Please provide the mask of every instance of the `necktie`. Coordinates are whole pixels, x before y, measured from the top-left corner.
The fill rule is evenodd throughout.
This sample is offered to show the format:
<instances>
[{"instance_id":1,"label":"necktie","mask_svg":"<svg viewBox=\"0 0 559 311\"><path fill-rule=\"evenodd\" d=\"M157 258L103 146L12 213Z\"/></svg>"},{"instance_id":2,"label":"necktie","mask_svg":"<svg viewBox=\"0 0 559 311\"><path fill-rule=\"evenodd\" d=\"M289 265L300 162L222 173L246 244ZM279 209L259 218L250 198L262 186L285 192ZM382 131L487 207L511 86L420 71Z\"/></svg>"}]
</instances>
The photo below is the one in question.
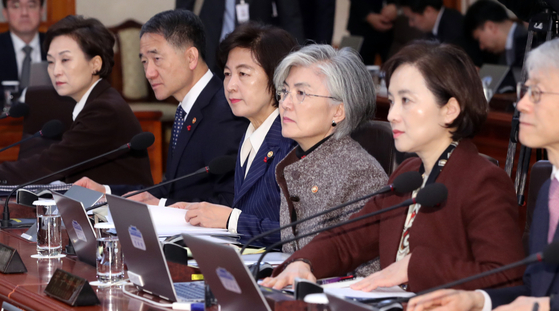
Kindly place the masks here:
<instances>
[{"instance_id":1,"label":"necktie","mask_svg":"<svg viewBox=\"0 0 559 311\"><path fill-rule=\"evenodd\" d=\"M552 179L551 184L549 190L548 205L550 217L549 219L548 243L551 243L555 234L556 229L559 222L559 182L555 176Z\"/></svg>"},{"instance_id":2,"label":"necktie","mask_svg":"<svg viewBox=\"0 0 559 311\"><path fill-rule=\"evenodd\" d=\"M225 0L225 7L224 16L221 35L220 40L221 41L230 33L235 29L235 0Z\"/></svg>"},{"instance_id":3,"label":"necktie","mask_svg":"<svg viewBox=\"0 0 559 311\"><path fill-rule=\"evenodd\" d=\"M20 88L23 89L29 86L30 75L31 59L31 53L33 49L33 48L27 45L22 49L25 54L25 57L22 64L22 69L20 83Z\"/></svg>"},{"instance_id":4,"label":"necktie","mask_svg":"<svg viewBox=\"0 0 559 311\"><path fill-rule=\"evenodd\" d=\"M180 104L179 105L176 111L175 118L173 126L172 135L172 146L173 152L175 148L181 131L184 124L186 113Z\"/></svg>"}]
</instances>

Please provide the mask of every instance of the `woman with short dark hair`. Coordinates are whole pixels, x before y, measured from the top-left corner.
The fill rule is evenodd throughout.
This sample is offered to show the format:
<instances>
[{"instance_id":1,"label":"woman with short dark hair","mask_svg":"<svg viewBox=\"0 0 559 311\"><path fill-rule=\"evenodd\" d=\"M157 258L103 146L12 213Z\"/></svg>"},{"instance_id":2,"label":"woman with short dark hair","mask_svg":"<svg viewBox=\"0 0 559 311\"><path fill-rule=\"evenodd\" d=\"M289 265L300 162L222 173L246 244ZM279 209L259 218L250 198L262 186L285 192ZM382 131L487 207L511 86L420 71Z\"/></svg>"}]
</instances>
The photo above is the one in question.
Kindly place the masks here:
<instances>
[{"instance_id":1,"label":"woman with short dark hair","mask_svg":"<svg viewBox=\"0 0 559 311\"><path fill-rule=\"evenodd\" d=\"M475 146L470 139L479 129L487 114L487 103L483 95L482 86L473 63L463 51L453 46L422 42L405 47L384 65L387 79L390 108L388 119L392 127L396 148L401 152L415 152L419 157L405 160L392 175L388 183L404 172L419 171L425 180L423 186L436 182L444 184L448 190L448 199L437 208L430 208L415 204L347 225L318 235L305 247L295 253L275 271L276 277L265 281L264 285L279 288L293 282L295 277L313 279L345 274L364 262L380 256L381 270L352 285L353 289L370 291L378 287L402 286L413 292L421 291L517 261L524 257L518 226L518 209L511 180L504 171L479 155ZM470 289L510 285L520 280L523 268L517 268L466 283L458 287ZM411 194L399 196L387 194L375 197L353 218L395 205L417 194L418 189Z\"/></svg>"},{"instance_id":2,"label":"woman with short dark hair","mask_svg":"<svg viewBox=\"0 0 559 311\"><path fill-rule=\"evenodd\" d=\"M273 80L274 71L279 62L290 52L298 46L295 39L286 31L276 27L252 23L239 26L222 41L218 50L218 63L224 72L224 93L235 116L247 118L250 124L239 148L235 173L234 200L231 207L206 202L198 203L178 202L171 206L188 209L185 219L192 224L206 227L225 228L232 232L241 234L240 242L244 243L251 237L279 226L280 191L275 179L275 167L296 145L295 141L281 136L281 125ZM255 243L259 245L269 245L278 241L281 236L277 233Z\"/></svg>"},{"instance_id":3,"label":"woman with short dark hair","mask_svg":"<svg viewBox=\"0 0 559 311\"><path fill-rule=\"evenodd\" d=\"M67 16L50 27L45 36L44 48L47 52L48 72L52 83L58 95L70 97L76 101L72 114L72 125L62 136L62 140L39 153L12 163L3 163L0 167L0 174L10 184L20 184L62 169L115 149L129 142L134 135L142 132L139 122L124 99L106 80L114 64L114 55L113 48L115 40L112 34L96 19L86 19L80 16ZM106 184L116 184L149 185L153 184L147 153L133 155L125 152L111 156L85 167L78 167L63 174L40 181L47 182L59 179L69 182L73 182L85 175ZM51 119L64 119L53 105Z\"/></svg>"}]
</instances>

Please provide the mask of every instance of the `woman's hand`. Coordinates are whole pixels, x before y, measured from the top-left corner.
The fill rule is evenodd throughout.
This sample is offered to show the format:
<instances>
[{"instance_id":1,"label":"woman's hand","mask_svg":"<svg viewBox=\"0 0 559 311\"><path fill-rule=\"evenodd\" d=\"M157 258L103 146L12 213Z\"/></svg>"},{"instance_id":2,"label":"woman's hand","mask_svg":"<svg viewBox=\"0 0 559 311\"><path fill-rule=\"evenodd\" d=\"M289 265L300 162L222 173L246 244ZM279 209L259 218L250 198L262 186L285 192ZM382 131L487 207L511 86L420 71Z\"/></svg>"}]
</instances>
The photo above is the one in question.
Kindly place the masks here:
<instances>
[{"instance_id":1,"label":"woman's hand","mask_svg":"<svg viewBox=\"0 0 559 311\"><path fill-rule=\"evenodd\" d=\"M232 208L225 206L206 202L196 203L178 202L169 206L188 210L185 216L185 220L192 225L213 228L219 228L226 229L228 219L232 211Z\"/></svg>"},{"instance_id":2,"label":"woman's hand","mask_svg":"<svg viewBox=\"0 0 559 311\"><path fill-rule=\"evenodd\" d=\"M423 311L427 310L448 311L456 310L469 311L481 311L483 308L485 300L484 296L481 292L475 291L469 291L449 289L440 290L424 295L412 298L409 302L407 308L408 311Z\"/></svg>"},{"instance_id":3,"label":"woman's hand","mask_svg":"<svg viewBox=\"0 0 559 311\"><path fill-rule=\"evenodd\" d=\"M316 282L316 277L312 274L310 266L306 263L301 261L295 261L287 266L279 275L273 278L271 277L266 278L262 283L263 286L270 287L279 290L288 285L293 285L295 278L301 278Z\"/></svg>"},{"instance_id":4,"label":"woman's hand","mask_svg":"<svg viewBox=\"0 0 559 311\"><path fill-rule=\"evenodd\" d=\"M386 268L378 272L372 274L360 281L350 286L355 290L359 290L368 292L373 290L379 287L390 287L400 285L408 282L408 277L407 273L410 257L411 259L411 254L408 254L402 259L392 264Z\"/></svg>"}]
</instances>

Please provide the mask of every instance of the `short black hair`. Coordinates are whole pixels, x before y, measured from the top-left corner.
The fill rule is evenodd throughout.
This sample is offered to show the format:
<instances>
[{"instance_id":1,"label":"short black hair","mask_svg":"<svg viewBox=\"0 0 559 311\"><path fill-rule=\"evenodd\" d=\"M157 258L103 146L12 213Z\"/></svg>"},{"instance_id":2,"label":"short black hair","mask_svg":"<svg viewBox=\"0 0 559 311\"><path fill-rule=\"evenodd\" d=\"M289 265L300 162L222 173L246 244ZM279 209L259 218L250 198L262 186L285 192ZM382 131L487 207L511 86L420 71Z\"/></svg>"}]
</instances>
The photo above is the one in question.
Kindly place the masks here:
<instances>
[{"instance_id":1,"label":"short black hair","mask_svg":"<svg viewBox=\"0 0 559 311\"><path fill-rule=\"evenodd\" d=\"M469 7L464 19L464 35L467 37L472 37L473 32L478 28L481 27L488 21L496 22L497 23L509 20L509 17L504 7L500 4L494 1L486 0L479 0L473 4Z\"/></svg>"},{"instance_id":2,"label":"short black hair","mask_svg":"<svg viewBox=\"0 0 559 311\"><path fill-rule=\"evenodd\" d=\"M267 84L267 88L274 99L274 106L278 108L279 104L275 96L276 90L273 80L275 69L284 57L298 47L297 41L290 33L280 28L255 22L250 23L239 26L232 32L220 43L217 53L217 64L223 70L227 62L228 56L230 51L237 47L242 48L249 49L257 63L262 67L268 79Z\"/></svg>"},{"instance_id":3,"label":"short black hair","mask_svg":"<svg viewBox=\"0 0 559 311\"><path fill-rule=\"evenodd\" d=\"M6 8L7 8L7 1L9 0L2 0L3 7ZM40 0L40 4L42 8L44 4L44 2L46 0Z\"/></svg>"},{"instance_id":4,"label":"short black hair","mask_svg":"<svg viewBox=\"0 0 559 311\"><path fill-rule=\"evenodd\" d=\"M410 8L412 12L420 14L424 14L423 13L428 6L430 6L437 10L440 10L443 6L443 0L401 0L400 3L401 6L406 6Z\"/></svg>"},{"instance_id":5,"label":"short black hair","mask_svg":"<svg viewBox=\"0 0 559 311\"><path fill-rule=\"evenodd\" d=\"M189 10L178 9L161 12L155 15L142 26L140 33L140 38L147 33L158 34L164 37L169 44L178 49L184 49L192 46L196 48L202 59L206 60L206 43L205 32L203 24L199 17Z\"/></svg>"},{"instance_id":6,"label":"short black hair","mask_svg":"<svg viewBox=\"0 0 559 311\"><path fill-rule=\"evenodd\" d=\"M402 49L387 61L383 66L388 87L390 83L390 78L397 68L407 64L417 68L423 77L427 87L434 96L439 106L444 106L451 98L455 98L460 107L460 113L451 124L446 124L446 128L456 128L451 132L452 139L456 141L462 138L472 138L480 129L487 117L489 106L484 95L482 84L474 64L468 55L459 47L448 44L441 44L431 41L416 41Z\"/></svg>"},{"instance_id":7,"label":"short black hair","mask_svg":"<svg viewBox=\"0 0 559 311\"><path fill-rule=\"evenodd\" d=\"M113 48L115 43L115 37L99 20L92 18L85 18L81 16L68 15L50 27L46 33L43 45L43 50L48 51L51 43L53 39L59 36L68 36L74 39L89 60L96 56L100 56L102 60L102 66L100 70L94 74L106 79L110 74L114 65L114 52Z\"/></svg>"}]
</instances>

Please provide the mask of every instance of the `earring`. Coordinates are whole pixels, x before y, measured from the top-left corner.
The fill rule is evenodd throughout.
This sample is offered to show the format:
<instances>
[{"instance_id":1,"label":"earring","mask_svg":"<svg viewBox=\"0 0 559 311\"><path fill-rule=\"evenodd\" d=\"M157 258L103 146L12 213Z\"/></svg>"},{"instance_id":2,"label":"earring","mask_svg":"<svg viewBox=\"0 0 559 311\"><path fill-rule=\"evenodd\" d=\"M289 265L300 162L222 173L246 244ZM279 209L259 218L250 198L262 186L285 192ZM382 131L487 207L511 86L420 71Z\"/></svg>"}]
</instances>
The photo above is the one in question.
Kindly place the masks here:
<instances>
[{"instance_id":1,"label":"earring","mask_svg":"<svg viewBox=\"0 0 559 311\"><path fill-rule=\"evenodd\" d=\"M332 123L332 127L336 127L337 125L337 124L333 119Z\"/></svg>"}]
</instances>

